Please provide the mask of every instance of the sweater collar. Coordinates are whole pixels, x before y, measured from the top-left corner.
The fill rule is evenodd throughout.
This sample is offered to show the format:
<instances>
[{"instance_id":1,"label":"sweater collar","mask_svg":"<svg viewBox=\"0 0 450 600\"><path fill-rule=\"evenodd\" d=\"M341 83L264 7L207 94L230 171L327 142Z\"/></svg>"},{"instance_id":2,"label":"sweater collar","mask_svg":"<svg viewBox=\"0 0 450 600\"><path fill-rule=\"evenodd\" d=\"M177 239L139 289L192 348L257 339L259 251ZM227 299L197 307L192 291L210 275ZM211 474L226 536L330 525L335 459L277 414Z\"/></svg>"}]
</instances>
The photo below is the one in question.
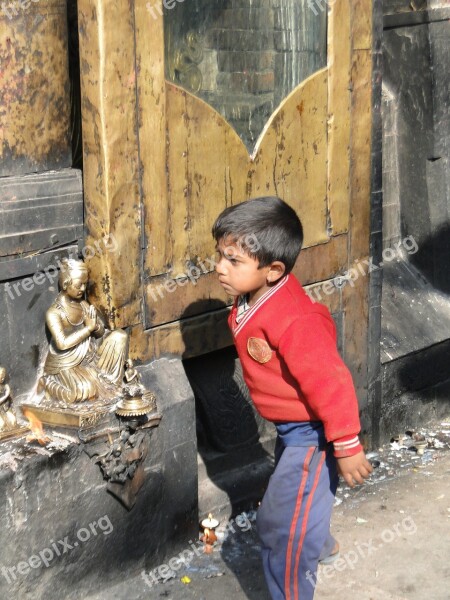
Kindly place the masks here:
<instances>
[{"instance_id":1,"label":"sweater collar","mask_svg":"<svg viewBox=\"0 0 450 600\"><path fill-rule=\"evenodd\" d=\"M232 322L232 328L234 336L237 336L244 326L259 309L282 287L286 284L290 276L291 275L285 275L280 281L277 285L270 289L261 296L253 306L246 310L238 324L235 318L236 312L234 310L234 316ZM237 307L237 301L236 304Z\"/></svg>"}]
</instances>

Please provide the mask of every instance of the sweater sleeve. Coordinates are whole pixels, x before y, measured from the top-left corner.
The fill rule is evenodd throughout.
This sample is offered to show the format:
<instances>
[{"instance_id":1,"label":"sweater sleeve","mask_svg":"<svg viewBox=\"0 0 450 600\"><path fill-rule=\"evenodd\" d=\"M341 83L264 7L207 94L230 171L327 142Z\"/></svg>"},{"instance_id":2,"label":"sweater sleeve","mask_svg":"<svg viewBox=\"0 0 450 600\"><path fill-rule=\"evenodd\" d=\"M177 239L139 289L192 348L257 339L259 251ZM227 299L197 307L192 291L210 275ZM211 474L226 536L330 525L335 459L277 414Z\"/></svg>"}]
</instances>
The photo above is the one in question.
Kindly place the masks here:
<instances>
[{"instance_id":1,"label":"sweater sleeve","mask_svg":"<svg viewBox=\"0 0 450 600\"><path fill-rule=\"evenodd\" d=\"M362 449L358 437L360 427L358 403L351 375L337 351L332 319L318 313L312 313L295 320L282 335L278 346L281 359L285 362L287 369L299 386L306 403L311 410L323 424L327 441L334 443L334 455L339 458L354 455Z\"/></svg>"}]
</instances>

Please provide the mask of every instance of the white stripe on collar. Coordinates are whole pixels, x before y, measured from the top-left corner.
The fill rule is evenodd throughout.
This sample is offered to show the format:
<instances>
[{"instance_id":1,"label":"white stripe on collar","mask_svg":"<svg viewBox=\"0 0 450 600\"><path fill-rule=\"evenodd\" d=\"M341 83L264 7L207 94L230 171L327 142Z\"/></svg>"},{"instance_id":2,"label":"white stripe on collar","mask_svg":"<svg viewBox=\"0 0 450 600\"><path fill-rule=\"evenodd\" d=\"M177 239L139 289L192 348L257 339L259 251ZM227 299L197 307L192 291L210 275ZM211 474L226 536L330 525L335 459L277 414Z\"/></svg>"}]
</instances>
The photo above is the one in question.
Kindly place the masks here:
<instances>
[{"instance_id":1,"label":"white stripe on collar","mask_svg":"<svg viewBox=\"0 0 450 600\"><path fill-rule=\"evenodd\" d=\"M286 275L276 286L270 289L260 297L254 305L250 307L250 309L245 312L236 328L233 328L233 332L236 337L247 322L264 303L271 297L287 282L289 275Z\"/></svg>"}]
</instances>

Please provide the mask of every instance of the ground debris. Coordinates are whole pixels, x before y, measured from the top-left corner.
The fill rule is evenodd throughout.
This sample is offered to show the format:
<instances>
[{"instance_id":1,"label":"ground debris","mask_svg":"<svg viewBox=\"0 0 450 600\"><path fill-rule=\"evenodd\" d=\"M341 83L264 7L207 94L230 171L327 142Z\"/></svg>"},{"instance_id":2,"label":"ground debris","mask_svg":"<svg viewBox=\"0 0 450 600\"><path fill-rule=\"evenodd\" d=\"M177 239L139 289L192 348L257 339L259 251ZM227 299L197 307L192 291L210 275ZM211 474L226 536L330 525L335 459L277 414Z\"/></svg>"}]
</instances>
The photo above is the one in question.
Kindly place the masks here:
<instances>
[{"instance_id":1,"label":"ground debris","mask_svg":"<svg viewBox=\"0 0 450 600\"><path fill-rule=\"evenodd\" d=\"M370 478L366 480L363 486L357 486L351 490L342 480L338 489L334 506L341 510L342 502L358 504L365 496L376 494L379 487L407 474L412 471L421 476L428 477L432 474L433 463L447 452L450 448L450 430L447 431L441 423L433 423L426 427L408 430L393 435L390 442L377 449L366 454L367 458L374 468Z\"/></svg>"}]
</instances>

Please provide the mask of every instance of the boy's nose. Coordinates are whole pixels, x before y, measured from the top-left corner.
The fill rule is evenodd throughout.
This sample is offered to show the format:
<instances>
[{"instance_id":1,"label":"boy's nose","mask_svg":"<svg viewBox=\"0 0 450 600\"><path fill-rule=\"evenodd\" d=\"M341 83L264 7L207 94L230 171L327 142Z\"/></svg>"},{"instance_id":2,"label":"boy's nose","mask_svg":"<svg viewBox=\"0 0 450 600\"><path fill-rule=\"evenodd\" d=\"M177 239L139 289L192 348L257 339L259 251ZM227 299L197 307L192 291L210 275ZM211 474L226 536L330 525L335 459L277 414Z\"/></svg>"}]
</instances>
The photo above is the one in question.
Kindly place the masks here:
<instances>
[{"instance_id":1,"label":"boy's nose","mask_svg":"<svg viewBox=\"0 0 450 600\"><path fill-rule=\"evenodd\" d=\"M225 274L224 271L225 271L224 266L224 262L222 257L216 264L215 269L217 274L221 275Z\"/></svg>"}]
</instances>

